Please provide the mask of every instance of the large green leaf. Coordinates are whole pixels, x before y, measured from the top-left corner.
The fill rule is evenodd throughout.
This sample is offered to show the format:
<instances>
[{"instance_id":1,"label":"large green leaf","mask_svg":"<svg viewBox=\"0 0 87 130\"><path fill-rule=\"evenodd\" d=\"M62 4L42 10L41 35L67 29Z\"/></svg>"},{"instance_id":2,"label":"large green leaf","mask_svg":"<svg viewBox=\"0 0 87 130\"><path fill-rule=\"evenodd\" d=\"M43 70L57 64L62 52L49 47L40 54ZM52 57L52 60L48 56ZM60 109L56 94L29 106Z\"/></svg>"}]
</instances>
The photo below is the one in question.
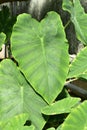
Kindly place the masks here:
<instances>
[{"instance_id":1,"label":"large green leaf","mask_svg":"<svg viewBox=\"0 0 87 130\"><path fill-rule=\"evenodd\" d=\"M2 121L0 124L0 130L35 130L33 125L29 126L24 126L25 123L28 118L28 115L26 114L21 114L19 115L18 115L10 119L9 122L8 121L5 125Z\"/></svg>"},{"instance_id":2,"label":"large green leaf","mask_svg":"<svg viewBox=\"0 0 87 130\"><path fill-rule=\"evenodd\" d=\"M65 82L67 73L68 71L68 64L69 60L68 51L68 45L66 44L66 40L63 26L60 18L58 14L54 12L51 12L46 16L47 17L40 22L39 22L32 18L31 17L29 14L23 14L18 16L16 24L14 26L12 35L11 39L12 47L12 53L15 58L18 62L20 68L22 72L23 72L27 79L36 91L49 103L51 103L57 96L61 91Z\"/></svg>"},{"instance_id":3,"label":"large green leaf","mask_svg":"<svg viewBox=\"0 0 87 130\"><path fill-rule=\"evenodd\" d=\"M5 42L5 39L6 37L4 33L0 33L0 50L2 46L2 44L6 43Z\"/></svg>"},{"instance_id":4,"label":"large green leaf","mask_svg":"<svg viewBox=\"0 0 87 130\"><path fill-rule=\"evenodd\" d=\"M84 10L81 5L80 2L80 0L73 0L73 2L70 0L67 2L67 0L63 0L63 6L65 10L68 10L71 15L71 21L74 23L77 35L78 39L80 40L85 44L87 44L87 15L84 11Z\"/></svg>"},{"instance_id":5,"label":"large green leaf","mask_svg":"<svg viewBox=\"0 0 87 130\"><path fill-rule=\"evenodd\" d=\"M87 130L87 101L84 101L84 102L72 111L66 119L64 123L62 125L61 130L77 130L75 129L80 130Z\"/></svg>"},{"instance_id":6,"label":"large green leaf","mask_svg":"<svg viewBox=\"0 0 87 130\"><path fill-rule=\"evenodd\" d=\"M48 115L52 115L65 113L69 113L73 107L77 104L78 104L78 103L80 100L80 98L76 98L68 97L69 98L65 98L54 103L50 105L45 107L45 108L42 109L42 113Z\"/></svg>"},{"instance_id":7,"label":"large green leaf","mask_svg":"<svg viewBox=\"0 0 87 130\"><path fill-rule=\"evenodd\" d=\"M41 113L41 110L46 104L41 97L37 95L31 87L26 81L22 74L21 74L19 70L16 66L15 63L8 59L7 60L3 60L0 64L0 121L7 120L16 115L27 112L29 115L29 120L31 120L31 121L36 128L36 130L41 130L43 127L45 123L45 121Z\"/></svg>"},{"instance_id":8,"label":"large green leaf","mask_svg":"<svg viewBox=\"0 0 87 130\"><path fill-rule=\"evenodd\" d=\"M68 77L70 78L75 77L77 77L81 75L81 74L85 74L85 73L87 70L87 47L86 47L80 51L77 56L73 61L71 65L70 64L70 69Z\"/></svg>"}]
</instances>

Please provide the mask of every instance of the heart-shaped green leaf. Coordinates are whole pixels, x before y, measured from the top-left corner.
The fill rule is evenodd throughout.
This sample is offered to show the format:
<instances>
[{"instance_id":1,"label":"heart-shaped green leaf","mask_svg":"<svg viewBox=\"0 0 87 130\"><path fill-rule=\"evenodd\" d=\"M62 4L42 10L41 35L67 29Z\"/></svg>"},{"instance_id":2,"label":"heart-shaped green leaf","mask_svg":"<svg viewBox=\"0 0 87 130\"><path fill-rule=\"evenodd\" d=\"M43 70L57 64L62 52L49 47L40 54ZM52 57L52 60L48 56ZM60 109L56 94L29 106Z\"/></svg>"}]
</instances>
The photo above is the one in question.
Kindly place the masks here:
<instances>
[{"instance_id":1,"label":"heart-shaped green leaf","mask_svg":"<svg viewBox=\"0 0 87 130\"><path fill-rule=\"evenodd\" d=\"M71 110L77 103L78 105L78 103L80 100L80 98L76 98L68 97L69 98L65 98L54 103L50 105L45 107L45 108L42 109L42 113L48 115L54 115L58 114L67 113L71 112Z\"/></svg>"},{"instance_id":2,"label":"heart-shaped green leaf","mask_svg":"<svg viewBox=\"0 0 87 130\"><path fill-rule=\"evenodd\" d=\"M41 130L43 127L45 123L45 121L41 113L41 110L46 104L40 96L38 96L27 82L16 66L15 63L10 60L3 60L0 64L0 121L8 120L9 119L21 113L28 113L29 117L29 121L30 119L31 121L36 128L35 130Z\"/></svg>"},{"instance_id":3,"label":"heart-shaped green leaf","mask_svg":"<svg viewBox=\"0 0 87 130\"><path fill-rule=\"evenodd\" d=\"M19 115L18 115L10 119L9 122L5 123L5 125L2 121L0 124L0 129L3 130L35 130L34 126L33 125L29 126L24 126L25 123L28 118L28 115L26 114L21 114Z\"/></svg>"},{"instance_id":4,"label":"heart-shaped green leaf","mask_svg":"<svg viewBox=\"0 0 87 130\"><path fill-rule=\"evenodd\" d=\"M66 119L64 123L62 125L60 130L77 130L75 129L80 130L87 130L87 101L84 101L84 102L72 111Z\"/></svg>"},{"instance_id":5,"label":"heart-shaped green leaf","mask_svg":"<svg viewBox=\"0 0 87 130\"><path fill-rule=\"evenodd\" d=\"M0 33L0 50L2 46L2 44L6 43L5 42L5 39L6 37L4 33Z\"/></svg>"},{"instance_id":6,"label":"heart-shaped green leaf","mask_svg":"<svg viewBox=\"0 0 87 130\"><path fill-rule=\"evenodd\" d=\"M87 44L87 14L85 13L83 8L80 3L80 0L73 0L73 2L70 0L67 2L67 0L63 0L63 8L68 11L69 11L69 12L71 15L71 20L75 26L76 31L78 39L80 40L85 44Z\"/></svg>"},{"instance_id":7,"label":"heart-shaped green leaf","mask_svg":"<svg viewBox=\"0 0 87 130\"><path fill-rule=\"evenodd\" d=\"M27 79L35 90L49 103L51 103L57 96L62 90L63 87L65 82L68 70L69 57L68 52L68 45L66 44L66 40L63 26L60 18L58 14L54 12L51 12L46 16L47 17L40 22L39 22L32 18L31 17L29 14L23 14L18 16L16 24L14 26L12 35L11 39L12 47L12 53L15 58L18 62L20 68L22 72L23 72Z\"/></svg>"}]
</instances>

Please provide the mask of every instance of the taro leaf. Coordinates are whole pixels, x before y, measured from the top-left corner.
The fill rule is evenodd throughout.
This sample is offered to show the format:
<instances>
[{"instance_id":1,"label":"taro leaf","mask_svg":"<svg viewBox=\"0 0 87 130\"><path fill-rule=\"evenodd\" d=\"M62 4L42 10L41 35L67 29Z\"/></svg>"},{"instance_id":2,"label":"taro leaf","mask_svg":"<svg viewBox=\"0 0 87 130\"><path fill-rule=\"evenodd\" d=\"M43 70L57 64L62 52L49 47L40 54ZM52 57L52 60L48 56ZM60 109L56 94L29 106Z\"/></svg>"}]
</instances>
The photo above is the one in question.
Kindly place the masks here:
<instances>
[{"instance_id":1,"label":"taro leaf","mask_svg":"<svg viewBox=\"0 0 87 130\"><path fill-rule=\"evenodd\" d=\"M18 115L10 119L8 123L4 124L3 121L0 125L0 129L3 130L35 130L34 126L33 125L29 126L24 126L25 123L28 118L28 115L26 114L22 114Z\"/></svg>"},{"instance_id":2,"label":"taro leaf","mask_svg":"<svg viewBox=\"0 0 87 130\"><path fill-rule=\"evenodd\" d=\"M61 130L77 130L75 129L80 130L87 130L87 101L84 101L84 102L72 111L66 119L64 123L62 125Z\"/></svg>"},{"instance_id":3,"label":"taro leaf","mask_svg":"<svg viewBox=\"0 0 87 130\"><path fill-rule=\"evenodd\" d=\"M43 127L45 123L45 121L41 113L41 110L46 104L40 96L38 96L27 82L16 66L15 63L8 59L7 60L3 60L0 64L0 121L2 121L6 120L6 121L11 118L15 116L16 115L23 113L28 113L29 117L29 119L36 128L35 130L41 130Z\"/></svg>"},{"instance_id":4,"label":"taro leaf","mask_svg":"<svg viewBox=\"0 0 87 130\"><path fill-rule=\"evenodd\" d=\"M70 66L70 70L69 73L68 78L77 77L78 77L82 74L86 74L85 73L87 70L87 47L84 48L79 52L77 56L74 60Z\"/></svg>"},{"instance_id":5,"label":"taro leaf","mask_svg":"<svg viewBox=\"0 0 87 130\"><path fill-rule=\"evenodd\" d=\"M5 42L5 39L6 37L4 33L0 33L0 50L2 46L2 44L6 43Z\"/></svg>"},{"instance_id":6,"label":"taro leaf","mask_svg":"<svg viewBox=\"0 0 87 130\"><path fill-rule=\"evenodd\" d=\"M68 45L66 44L66 40L63 26L60 18L58 14L54 12L51 12L46 16L47 17L40 22L39 22L32 18L31 17L29 14L22 14L18 16L16 24L14 26L12 35L11 39L12 45L12 53L14 57L18 62L20 68L23 73L35 90L37 92L49 103L51 103L56 98L58 94L62 91L64 83L65 83L66 77L68 70L69 55L68 54Z\"/></svg>"},{"instance_id":7,"label":"taro leaf","mask_svg":"<svg viewBox=\"0 0 87 130\"><path fill-rule=\"evenodd\" d=\"M69 0L67 3L67 0L63 0L63 8L68 11L69 11L69 12L71 15L71 20L75 26L76 31L78 39L80 40L85 44L87 44L87 14L85 13L83 8L80 3L80 0L73 0L73 2L70 1L72 0Z\"/></svg>"},{"instance_id":8,"label":"taro leaf","mask_svg":"<svg viewBox=\"0 0 87 130\"><path fill-rule=\"evenodd\" d=\"M71 112L71 109L79 103L80 99L81 98L77 98L67 97L69 98L65 98L54 103L50 105L45 107L45 108L42 109L42 113L48 115L54 115L58 114L67 113Z\"/></svg>"}]
</instances>

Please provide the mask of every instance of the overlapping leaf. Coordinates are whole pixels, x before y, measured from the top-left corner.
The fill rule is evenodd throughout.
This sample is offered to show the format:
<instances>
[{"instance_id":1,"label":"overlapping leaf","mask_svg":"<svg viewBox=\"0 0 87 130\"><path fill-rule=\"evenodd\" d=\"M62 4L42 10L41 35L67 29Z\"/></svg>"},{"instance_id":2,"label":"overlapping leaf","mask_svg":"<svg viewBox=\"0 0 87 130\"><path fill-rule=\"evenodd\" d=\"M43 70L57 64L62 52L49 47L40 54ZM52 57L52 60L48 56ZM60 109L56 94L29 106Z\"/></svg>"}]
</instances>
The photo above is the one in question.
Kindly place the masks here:
<instances>
[{"instance_id":1,"label":"overlapping leaf","mask_svg":"<svg viewBox=\"0 0 87 130\"><path fill-rule=\"evenodd\" d=\"M87 70L87 47L85 47L85 48L81 50L75 59L70 66L70 69L68 77L70 78L74 77L78 77L79 76L84 75ZM86 75L85 74L85 76L86 76Z\"/></svg>"},{"instance_id":2,"label":"overlapping leaf","mask_svg":"<svg viewBox=\"0 0 87 130\"><path fill-rule=\"evenodd\" d=\"M71 15L71 20L75 26L76 31L78 39L80 40L85 44L87 44L87 15L84 11L84 10L81 5L80 2L80 0L73 0L73 2L70 0L67 2L67 0L63 0L63 6L65 10L69 11L69 12Z\"/></svg>"},{"instance_id":3,"label":"overlapping leaf","mask_svg":"<svg viewBox=\"0 0 87 130\"><path fill-rule=\"evenodd\" d=\"M22 74L20 72L17 68L15 64L10 60L3 60L0 64L0 121L4 121L9 119L15 116L16 115L27 112L29 116L29 120L31 120L31 121L36 128L35 130L41 130L43 127L45 123L45 121L41 113L41 110L46 104L41 97L39 97L29 85L26 81Z\"/></svg>"},{"instance_id":4,"label":"overlapping leaf","mask_svg":"<svg viewBox=\"0 0 87 130\"><path fill-rule=\"evenodd\" d=\"M14 26L12 35L11 39L12 45L12 53L15 58L18 62L19 66L21 70L24 74L35 90L49 103L51 103L57 96L61 91L63 87L66 77L68 70L68 64L69 60L68 51L68 47L66 43L66 40L63 26L60 18L58 14L54 12L51 12L46 16L47 17L40 22L39 22L32 18L31 17L29 14L23 14L18 16L16 24Z\"/></svg>"},{"instance_id":5,"label":"overlapping leaf","mask_svg":"<svg viewBox=\"0 0 87 130\"><path fill-rule=\"evenodd\" d=\"M58 114L67 113L71 112L71 110L75 105L79 103L80 99L81 98L77 98L67 97L69 98L65 98L54 103L50 105L45 107L45 108L42 109L42 113L48 115L54 115Z\"/></svg>"},{"instance_id":6,"label":"overlapping leaf","mask_svg":"<svg viewBox=\"0 0 87 130\"><path fill-rule=\"evenodd\" d=\"M74 129L81 130L86 130L87 128L87 101L84 101L84 102L72 111L66 119L64 123L62 125L61 130L76 130Z\"/></svg>"}]
</instances>

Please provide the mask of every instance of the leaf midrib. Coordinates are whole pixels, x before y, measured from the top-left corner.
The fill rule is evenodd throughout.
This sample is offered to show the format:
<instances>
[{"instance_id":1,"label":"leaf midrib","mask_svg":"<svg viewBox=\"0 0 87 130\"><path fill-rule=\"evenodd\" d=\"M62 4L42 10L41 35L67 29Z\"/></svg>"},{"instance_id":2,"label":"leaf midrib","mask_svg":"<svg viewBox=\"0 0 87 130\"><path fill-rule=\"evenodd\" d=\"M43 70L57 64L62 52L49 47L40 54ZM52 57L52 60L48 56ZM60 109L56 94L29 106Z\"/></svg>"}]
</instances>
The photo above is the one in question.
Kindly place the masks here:
<instances>
[{"instance_id":1,"label":"leaf midrib","mask_svg":"<svg viewBox=\"0 0 87 130\"><path fill-rule=\"evenodd\" d=\"M46 75L47 79L46 77L47 81L47 83L49 87L48 78L48 72L47 61L46 52L44 48L45 48L44 43L44 38L43 37L39 38L41 39L41 44L43 57L45 66L45 68L46 72L45 70Z\"/></svg>"}]
</instances>

